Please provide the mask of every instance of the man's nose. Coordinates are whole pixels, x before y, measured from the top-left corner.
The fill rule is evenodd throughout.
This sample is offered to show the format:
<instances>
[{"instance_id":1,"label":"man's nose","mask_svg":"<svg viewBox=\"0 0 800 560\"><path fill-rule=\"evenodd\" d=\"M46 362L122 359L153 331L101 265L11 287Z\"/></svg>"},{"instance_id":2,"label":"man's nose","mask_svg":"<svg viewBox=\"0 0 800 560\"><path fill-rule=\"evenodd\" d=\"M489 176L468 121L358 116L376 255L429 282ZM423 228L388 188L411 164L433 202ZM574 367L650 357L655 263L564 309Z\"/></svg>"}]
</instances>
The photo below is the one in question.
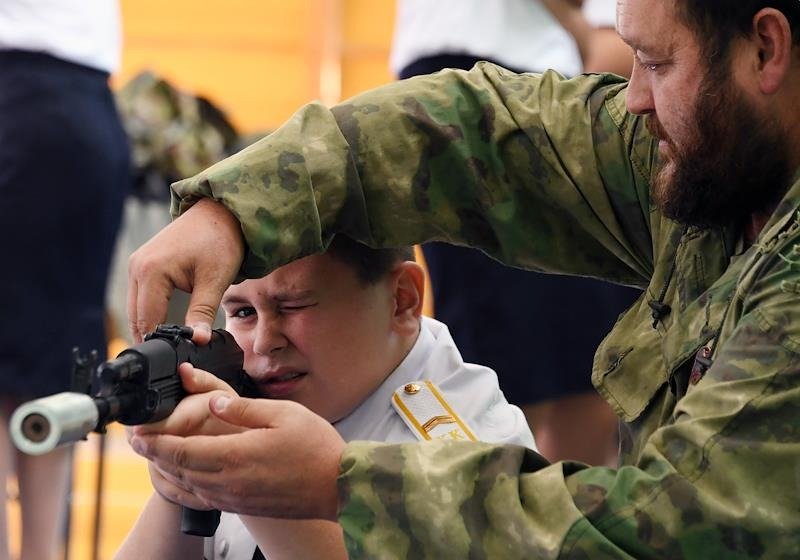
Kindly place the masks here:
<instances>
[{"instance_id":1,"label":"man's nose","mask_svg":"<svg viewBox=\"0 0 800 560\"><path fill-rule=\"evenodd\" d=\"M626 94L626 102L627 110L631 113L639 115L652 114L655 110L649 76L643 75L644 71L634 63L634 68L629 83Z\"/></svg>"}]
</instances>

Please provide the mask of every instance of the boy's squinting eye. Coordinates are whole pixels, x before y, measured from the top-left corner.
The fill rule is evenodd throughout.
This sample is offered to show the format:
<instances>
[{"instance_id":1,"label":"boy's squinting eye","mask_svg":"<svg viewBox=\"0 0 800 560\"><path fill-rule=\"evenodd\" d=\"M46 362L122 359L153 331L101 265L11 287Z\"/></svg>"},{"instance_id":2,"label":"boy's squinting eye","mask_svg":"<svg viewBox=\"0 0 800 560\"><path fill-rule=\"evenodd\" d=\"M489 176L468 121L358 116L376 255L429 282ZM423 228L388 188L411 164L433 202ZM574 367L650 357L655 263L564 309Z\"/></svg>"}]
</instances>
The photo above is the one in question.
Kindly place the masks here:
<instances>
[{"instance_id":1,"label":"boy's squinting eye","mask_svg":"<svg viewBox=\"0 0 800 560\"><path fill-rule=\"evenodd\" d=\"M280 312L285 313L291 313L301 311L301 310L313 307L317 304L315 303L313 304L284 304L279 306Z\"/></svg>"}]
</instances>

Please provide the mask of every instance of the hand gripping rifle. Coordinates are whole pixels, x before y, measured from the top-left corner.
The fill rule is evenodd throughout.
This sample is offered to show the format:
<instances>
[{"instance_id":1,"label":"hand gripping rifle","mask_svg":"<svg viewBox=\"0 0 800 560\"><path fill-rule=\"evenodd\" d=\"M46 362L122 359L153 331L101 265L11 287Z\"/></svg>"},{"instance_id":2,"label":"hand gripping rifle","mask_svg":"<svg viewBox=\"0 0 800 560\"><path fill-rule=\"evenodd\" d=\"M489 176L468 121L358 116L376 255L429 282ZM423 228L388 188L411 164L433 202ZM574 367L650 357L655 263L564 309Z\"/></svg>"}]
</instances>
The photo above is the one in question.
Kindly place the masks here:
<instances>
[{"instance_id":1,"label":"hand gripping rifle","mask_svg":"<svg viewBox=\"0 0 800 560\"><path fill-rule=\"evenodd\" d=\"M77 348L73 350L72 392L60 393L25 403L15 410L9 423L12 440L20 451L35 455L46 453L57 446L85 439L89 432L104 433L107 424L116 421L129 426L156 422L170 415L181 400L187 396L177 372L179 364L187 362L198 368L212 372L243 396L257 396L252 382L243 370L243 353L230 333L221 329L213 330L209 344L200 347L191 342L192 328L172 325L160 325L139 344L123 351L116 358L96 366L97 352L93 352L87 357L81 356ZM184 533L201 536L213 536L219 521L220 511L199 511L184 507L181 528Z\"/></svg>"}]
</instances>

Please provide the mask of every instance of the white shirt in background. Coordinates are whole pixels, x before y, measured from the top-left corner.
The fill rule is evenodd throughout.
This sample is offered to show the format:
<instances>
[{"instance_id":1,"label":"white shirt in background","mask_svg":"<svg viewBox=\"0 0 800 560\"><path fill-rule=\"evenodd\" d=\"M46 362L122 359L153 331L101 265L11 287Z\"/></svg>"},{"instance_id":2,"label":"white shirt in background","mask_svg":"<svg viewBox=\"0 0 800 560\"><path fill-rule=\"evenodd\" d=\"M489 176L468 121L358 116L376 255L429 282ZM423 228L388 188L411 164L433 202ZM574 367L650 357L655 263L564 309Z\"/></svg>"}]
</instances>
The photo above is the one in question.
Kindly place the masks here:
<instances>
[{"instance_id":1,"label":"white shirt in background","mask_svg":"<svg viewBox=\"0 0 800 560\"><path fill-rule=\"evenodd\" d=\"M121 53L121 41L120 18L118 0L0 0L0 50L20 50L46 53L61 59L111 73L119 68Z\"/></svg>"},{"instance_id":2,"label":"white shirt in background","mask_svg":"<svg viewBox=\"0 0 800 560\"><path fill-rule=\"evenodd\" d=\"M552 68L569 77L581 73L582 65L579 53L573 39L538 0L398 0L395 31L390 59L390 68L396 76L407 65L421 58L444 54L461 54L487 58L522 71L542 71ZM600 27L615 27L615 0L585 0L583 8L584 13L591 24Z\"/></svg>"}]
</instances>

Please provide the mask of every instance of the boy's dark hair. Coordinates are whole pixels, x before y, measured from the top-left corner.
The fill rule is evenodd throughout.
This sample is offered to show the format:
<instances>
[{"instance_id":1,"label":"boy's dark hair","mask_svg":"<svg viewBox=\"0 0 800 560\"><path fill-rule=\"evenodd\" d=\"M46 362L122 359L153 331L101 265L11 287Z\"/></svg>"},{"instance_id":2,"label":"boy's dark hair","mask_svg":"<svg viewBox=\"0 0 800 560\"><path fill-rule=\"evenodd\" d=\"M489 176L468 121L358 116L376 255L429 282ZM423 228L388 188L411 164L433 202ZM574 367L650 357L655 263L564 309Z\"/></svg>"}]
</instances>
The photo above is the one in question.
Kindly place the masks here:
<instances>
[{"instance_id":1,"label":"boy's dark hair","mask_svg":"<svg viewBox=\"0 0 800 560\"><path fill-rule=\"evenodd\" d=\"M698 37L702 52L710 68L714 69L716 65L728 63L730 48L734 39L749 36L752 32L753 17L759 10L770 7L781 11L786 17L791 27L794 45L800 44L800 1L796 0L674 0L678 18L690 28Z\"/></svg>"},{"instance_id":2,"label":"boy's dark hair","mask_svg":"<svg viewBox=\"0 0 800 560\"><path fill-rule=\"evenodd\" d=\"M375 249L355 241L344 235L336 235L333 239L326 252L335 258L352 267L356 272L358 278L364 284L374 284L386 275L398 262L415 260L413 248L409 247L381 249Z\"/></svg>"}]
</instances>

